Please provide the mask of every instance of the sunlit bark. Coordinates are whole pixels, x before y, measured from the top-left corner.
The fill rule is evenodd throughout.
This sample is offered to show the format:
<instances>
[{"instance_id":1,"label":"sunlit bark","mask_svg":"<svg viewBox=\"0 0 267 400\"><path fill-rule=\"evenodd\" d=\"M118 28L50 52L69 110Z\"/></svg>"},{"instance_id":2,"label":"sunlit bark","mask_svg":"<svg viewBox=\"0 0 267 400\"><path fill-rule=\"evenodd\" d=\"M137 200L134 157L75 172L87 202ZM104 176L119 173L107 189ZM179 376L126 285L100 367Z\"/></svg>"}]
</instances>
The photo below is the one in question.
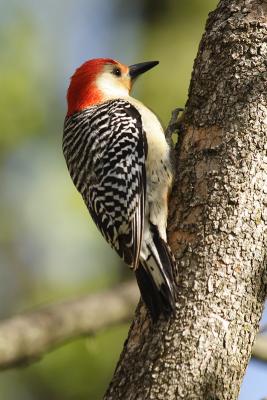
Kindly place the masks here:
<instances>
[{"instance_id":1,"label":"sunlit bark","mask_svg":"<svg viewBox=\"0 0 267 400\"><path fill-rule=\"evenodd\" d=\"M267 110L266 106L267 2L259 0L221 0L216 10L210 14L194 66L184 118L184 126L176 150L176 177L170 205L169 226L169 242L176 257L178 292L176 319L168 322L161 321L153 327L143 306L139 306L112 381L105 395L105 400L187 399L222 399L233 400L237 398L244 373L251 354L251 349L256 335L266 293L266 202L267 187L266 132Z\"/></svg>"}]
</instances>

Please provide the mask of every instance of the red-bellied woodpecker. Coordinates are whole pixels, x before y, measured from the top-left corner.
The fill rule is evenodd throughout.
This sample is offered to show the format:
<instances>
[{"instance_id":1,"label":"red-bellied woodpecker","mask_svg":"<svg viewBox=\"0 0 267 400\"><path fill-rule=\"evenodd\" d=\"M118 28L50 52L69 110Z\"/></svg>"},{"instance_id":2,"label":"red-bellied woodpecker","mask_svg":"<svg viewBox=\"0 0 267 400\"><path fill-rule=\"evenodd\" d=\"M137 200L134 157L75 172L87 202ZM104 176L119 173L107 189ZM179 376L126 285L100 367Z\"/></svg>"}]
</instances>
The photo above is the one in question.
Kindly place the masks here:
<instances>
[{"instance_id":1,"label":"red-bellied woodpecker","mask_svg":"<svg viewBox=\"0 0 267 400\"><path fill-rule=\"evenodd\" d=\"M175 294L173 274L174 260L166 241L166 230L168 206L168 196L172 182L172 176L170 162L170 150L165 138L163 129L157 117L144 105L129 95L134 80L141 74L157 65L158 61L146 62L127 66L111 59L101 58L87 61L77 69L71 79L67 95L68 110L64 126L63 151L72 180L83 198L94 221L107 241L130 267L134 269L142 297L147 306L154 321L162 314L169 316L175 312Z\"/></svg>"}]
</instances>

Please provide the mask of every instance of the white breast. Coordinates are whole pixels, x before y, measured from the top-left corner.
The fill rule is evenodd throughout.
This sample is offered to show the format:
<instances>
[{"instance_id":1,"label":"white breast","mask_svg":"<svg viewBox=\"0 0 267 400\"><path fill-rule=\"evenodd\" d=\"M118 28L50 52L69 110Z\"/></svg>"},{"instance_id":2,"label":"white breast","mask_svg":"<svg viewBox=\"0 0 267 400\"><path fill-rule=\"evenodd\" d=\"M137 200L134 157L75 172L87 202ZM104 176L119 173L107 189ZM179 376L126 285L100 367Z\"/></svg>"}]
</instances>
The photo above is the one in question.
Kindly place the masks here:
<instances>
[{"instance_id":1,"label":"white breast","mask_svg":"<svg viewBox=\"0 0 267 400\"><path fill-rule=\"evenodd\" d=\"M154 113L137 100L131 97L127 97L127 101L134 105L139 112L141 116L144 130L146 134L148 144L147 167L152 169L154 162L158 162L161 160L165 161L169 156L169 147L166 141L163 129L158 119Z\"/></svg>"}]
</instances>

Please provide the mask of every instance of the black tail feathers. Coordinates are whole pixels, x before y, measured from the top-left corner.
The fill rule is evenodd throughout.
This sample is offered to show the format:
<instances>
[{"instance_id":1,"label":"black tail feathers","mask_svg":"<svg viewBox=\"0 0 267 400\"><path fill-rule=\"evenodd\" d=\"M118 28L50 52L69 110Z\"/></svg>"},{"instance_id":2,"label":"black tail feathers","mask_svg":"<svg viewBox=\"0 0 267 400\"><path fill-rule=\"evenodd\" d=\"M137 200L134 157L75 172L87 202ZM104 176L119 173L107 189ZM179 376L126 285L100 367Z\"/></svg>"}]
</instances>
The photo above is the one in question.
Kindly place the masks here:
<instances>
[{"instance_id":1,"label":"black tail feathers","mask_svg":"<svg viewBox=\"0 0 267 400\"><path fill-rule=\"evenodd\" d=\"M153 237L154 243L149 247L150 251L149 256L146 261L142 260L135 272L137 281L141 294L142 298L146 305L151 315L153 322L156 322L162 313L167 318L175 314L175 281L173 273L175 264L174 257L173 257L168 245L159 236L157 228L153 228Z\"/></svg>"}]
</instances>

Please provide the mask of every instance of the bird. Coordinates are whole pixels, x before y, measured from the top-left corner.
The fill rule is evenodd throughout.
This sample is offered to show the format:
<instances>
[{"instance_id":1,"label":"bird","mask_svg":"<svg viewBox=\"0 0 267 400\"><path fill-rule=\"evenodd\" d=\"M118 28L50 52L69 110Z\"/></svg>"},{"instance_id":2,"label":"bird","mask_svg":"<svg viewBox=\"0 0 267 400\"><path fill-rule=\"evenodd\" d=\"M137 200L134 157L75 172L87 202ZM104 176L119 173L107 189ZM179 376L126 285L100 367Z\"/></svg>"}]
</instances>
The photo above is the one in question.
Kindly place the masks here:
<instances>
[{"instance_id":1,"label":"bird","mask_svg":"<svg viewBox=\"0 0 267 400\"><path fill-rule=\"evenodd\" d=\"M162 315L165 320L175 315L175 297L176 289L174 276L175 260L167 241L166 233L168 209L168 200L172 185L173 177L170 155L171 149L165 137L164 130L157 116L140 101L131 96L131 90L137 78L142 74L159 64L158 60L134 64L129 66L111 58L95 58L87 61L77 68L71 78L67 93L67 114L64 121L63 144L63 152L69 172L74 184L81 195L93 220L106 240L130 268L134 271L141 295L153 322L157 322Z\"/></svg>"}]
</instances>

